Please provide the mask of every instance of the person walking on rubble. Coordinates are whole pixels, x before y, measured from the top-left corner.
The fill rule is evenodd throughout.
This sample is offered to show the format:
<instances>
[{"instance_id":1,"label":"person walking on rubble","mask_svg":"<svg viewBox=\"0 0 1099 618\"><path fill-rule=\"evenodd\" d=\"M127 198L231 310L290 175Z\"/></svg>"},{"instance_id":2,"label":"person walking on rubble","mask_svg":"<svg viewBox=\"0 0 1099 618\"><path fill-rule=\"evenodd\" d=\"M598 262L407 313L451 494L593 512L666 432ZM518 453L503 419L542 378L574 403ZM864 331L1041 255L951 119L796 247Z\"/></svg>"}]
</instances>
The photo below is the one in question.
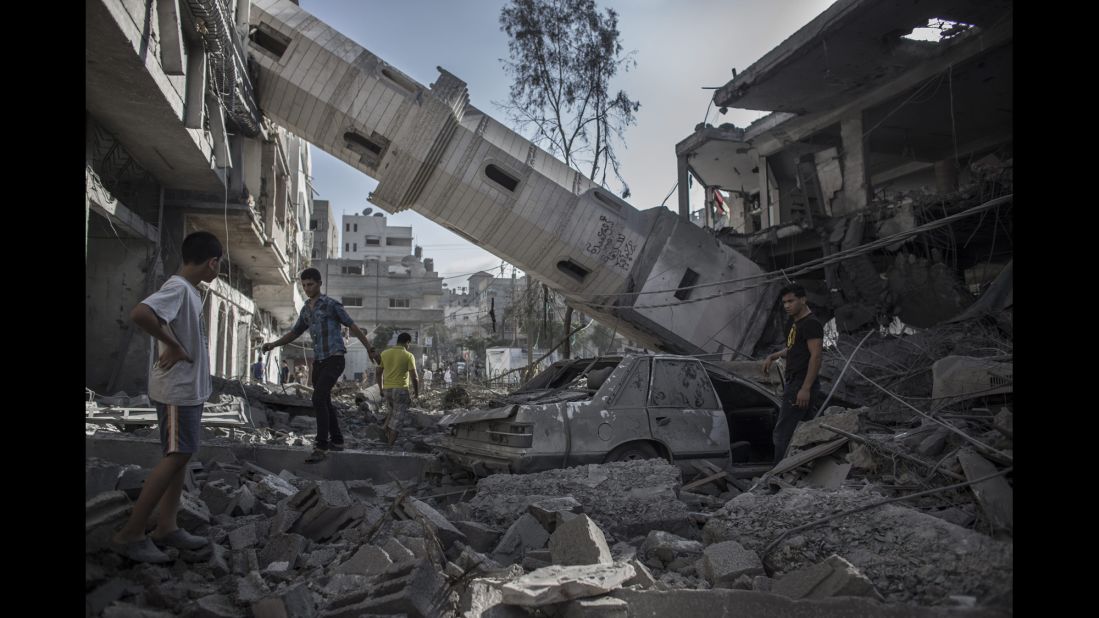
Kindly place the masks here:
<instances>
[{"instance_id":1,"label":"person walking on rubble","mask_svg":"<svg viewBox=\"0 0 1099 618\"><path fill-rule=\"evenodd\" d=\"M280 384L283 385L288 384L289 380L290 371L288 366L287 361L283 360L280 371Z\"/></svg>"},{"instance_id":2,"label":"person walking on rubble","mask_svg":"<svg viewBox=\"0 0 1099 618\"><path fill-rule=\"evenodd\" d=\"M388 408L385 426L388 445L392 446L398 436L398 428L401 420L406 413L411 402L408 389L410 381L413 388L414 397L419 398L419 381L416 370L415 358L407 349L412 339L410 333L402 332L397 336L397 345L389 348L381 353L381 359L376 370L377 380Z\"/></svg>"},{"instance_id":3,"label":"person walking on rubble","mask_svg":"<svg viewBox=\"0 0 1099 618\"><path fill-rule=\"evenodd\" d=\"M787 358L786 379L779 416L773 431L774 462L782 461L797 425L800 421L812 418L812 413L820 399L820 386L819 373L822 363L823 327L809 309L804 286L792 284L780 289L780 297L785 311L791 318L787 326L786 344L783 349L767 356L761 369L766 376L773 361L783 357Z\"/></svg>"},{"instance_id":4,"label":"person walking on rubble","mask_svg":"<svg viewBox=\"0 0 1099 618\"><path fill-rule=\"evenodd\" d=\"M212 233L199 231L188 235L181 244L182 262L176 274L169 278L158 291L141 301L130 313L132 322L157 340L157 358L149 377L148 394L156 409L163 456L146 479L125 525L111 537L112 548L121 555L140 562L163 563L172 559L157 546L194 550L208 545L208 538L193 535L178 527L177 518L187 462L198 449L202 433L201 420L204 405L212 390L207 337L202 322L202 300L197 288L199 282L211 282L218 276L223 249L219 240ZM152 533L146 536L146 522L159 504L156 525Z\"/></svg>"},{"instance_id":5,"label":"person walking on rubble","mask_svg":"<svg viewBox=\"0 0 1099 618\"><path fill-rule=\"evenodd\" d=\"M344 451L344 439L338 423L337 414L331 400L331 390L344 372L346 351L340 326L347 326L352 334L362 342L372 360L378 363L376 353L366 336L350 317L340 302L320 293L321 277L317 268L307 268L300 273L300 281L308 300L301 310L298 319L289 333L275 341L264 343L262 348L265 353L273 348L291 343L308 329L313 343L314 357L312 372L314 389L312 401L317 421L317 434L314 451L305 459L305 463L315 463L325 459L328 450Z\"/></svg>"}]
</instances>

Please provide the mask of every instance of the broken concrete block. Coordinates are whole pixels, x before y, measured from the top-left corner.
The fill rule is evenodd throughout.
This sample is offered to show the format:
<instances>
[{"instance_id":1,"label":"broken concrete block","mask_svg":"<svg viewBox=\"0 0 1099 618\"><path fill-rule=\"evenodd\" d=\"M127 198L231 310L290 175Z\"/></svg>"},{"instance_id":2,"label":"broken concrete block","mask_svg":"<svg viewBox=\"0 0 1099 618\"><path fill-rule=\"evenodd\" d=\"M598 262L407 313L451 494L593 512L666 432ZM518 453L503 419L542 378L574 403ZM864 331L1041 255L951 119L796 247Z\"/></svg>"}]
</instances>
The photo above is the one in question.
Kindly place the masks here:
<instances>
[{"instance_id":1,"label":"broken concrete block","mask_svg":"<svg viewBox=\"0 0 1099 618\"><path fill-rule=\"evenodd\" d=\"M374 575L384 572L393 562L388 554L380 548L372 545L364 545L352 557L338 566L335 573Z\"/></svg>"},{"instance_id":2,"label":"broken concrete block","mask_svg":"<svg viewBox=\"0 0 1099 618\"><path fill-rule=\"evenodd\" d=\"M200 495L201 499L206 505L209 511L213 515L219 515L227 512L233 501L234 493L232 488L222 481L209 481L204 484Z\"/></svg>"},{"instance_id":3,"label":"broken concrete block","mask_svg":"<svg viewBox=\"0 0 1099 618\"><path fill-rule=\"evenodd\" d=\"M132 500L136 500L146 479L152 471L151 469L132 465L124 467L117 481L116 489L125 492Z\"/></svg>"},{"instance_id":4,"label":"broken concrete block","mask_svg":"<svg viewBox=\"0 0 1099 618\"><path fill-rule=\"evenodd\" d=\"M834 554L820 563L791 572L773 583L770 591L794 599L822 599L840 596L854 596L875 598L882 601L881 596L870 581L849 562L840 556Z\"/></svg>"},{"instance_id":5,"label":"broken concrete block","mask_svg":"<svg viewBox=\"0 0 1099 618\"><path fill-rule=\"evenodd\" d=\"M285 589L255 603L251 606L253 618L313 618L315 611L315 603L307 585L303 583Z\"/></svg>"},{"instance_id":6,"label":"broken concrete block","mask_svg":"<svg viewBox=\"0 0 1099 618\"><path fill-rule=\"evenodd\" d=\"M629 606L625 601L608 596L603 597L577 599L569 602L563 606L558 615L562 618L629 618Z\"/></svg>"},{"instance_id":7,"label":"broken concrete block","mask_svg":"<svg viewBox=\"0 0 1099 618\"><path fill-rule=\"evenodd\" d=\"M270 519L269 534L276 535L289 531L301 516L301 512L288 508L281 511L277 511L275 515Z\"/></svg>"},{"instance_id":8,"label":"broken concrete block","mask_svg":"<svg viewBox=\"0 0 1099 618\"><path fill-rule=\"evenodd\" d=\"M98 462L86 464L85 473L86 500L91 498L101 493L115 490L123 467L114 463Z\"/></svg>"},{"instance_id":9,"label":"broken concrete block","mask_svg":"<svg viewBox=\"0 0 1099 618\"><path fill-rule=\"evenodd\" d=\"M636 575L633 567L626 563L617 562L608 564L575 565L565 566L555 565L543 568L501 585L502 603L531 607L542 606L578 598L597 596L621 587L623 583Z\"/></svg>"},{"instance_id":10,"label":"broken concrete block","mask_svg":"<svg viewBox=\"0 0 1099 618\"><path fill-rule=\"evenodd\" d=\"M701 575L714 587L721 587L732 588L737 578L743 575L765 575L761 560L756 552L745 548L739 543L735 541L726 541L706 546L698 569Z\"/></svg>"},{"instance_id":11,"label":"broken concrete block","mask_svg":"<svg viewBox=\"0 0 1099 618\"><path fill-rule=\"evenodd\" d=\"M187 491L181 493L179 509L177 513L177 521L180 526L188 530L193 530L201 525L210 524L211 514L205 503L195 495Z\"/></svg>"},{"instance_id":12,"label":"broken concrete block","mask_svg":"<svg viewBox=\"0 0 1099 618\"><path fill-rule=\"evenodd\" d=\"M135 582L124 578L113 578L86 594L86 605L90 610L92 615L97 615L108 606L126 595L132 595L142 592L143 587Z\"/></svg>"},{"instance_id":13,"label":"broken concrete block","mask_svg":"<svg viewBox=\"0 0 1099 618\"><path fill-rule=\"evenodd\" d=\"M207 475L206 482L211 482L220 481L234 490L238 489L241 485L240 476L240 472L235 470L218 467L209 471Z\"/></svg>"},{"instance_id":14,"label":"broken concrete block","mask_svg":"<svg viewBox=\"0 0 1099 618\"><path fill-rule=\"evenodd\" d=\"M504 604L499 586L508 580L504 578L479 578L471 581L462 593L460 604L461 615L465 618L530 618L530 614L525 610L519 607Z\"/></svg>"},{"instance_id":15,"label":"broken concrete block","mask_svg":"<svg viewBox=\"0 0 1099 618\"><path fill-rule=\"evenodd\" d=\"M798 424L790 440L789 449L803 449L816 444L833 441L837 438L837 434L821 427L821 424L826 424L851 433L859 433L859 419L862 409L850 409L838 413L822 415L810 420Z\"/></svg>"},{"instance_id":16,"label":"broken concrete block","mask_svg":"<svg viewBox=\"0 0 1099 618\"><path fill-rule=\"evenodd\" d=\"M289 425L292 429L304 435L313 435L317 433L317 422L315 417L303 415L296 415L290 420Z\"/></svg>"},{"instance_id":17,"label":"broken concrete block","mask_svg":"<svg viewBox=\"0 0 1099 618\"><path fill-rule=\"evenodd\" d=\"M557 512L583 513L583 507L573 496L562 496L560 497L544 498L531 503L528 507L528 512L538 520L548 531L552 532L556 525L556 516Z\"/></svg>"},{"instance_id":18,"label":"broken concrete block","mask_svg":"<svg viewBox=\"0 0 1099 618\"><path fill-rule=\"evenodd\" d=\"M1011 532L1013 528L1013 489L1002 475L969 486L981 508L995 529ZM967 480L971 481L994 474L997 470L995 466L978 454L967 448L959 451L957 458L963 469Z\"/></svg>"},{"instance_id":19,"label":"broken concrete block","mask_svg":"<svg viewBox=\"0 0 1099 618\"><path fill-rule=\"evenodd\" d=\"M234 550L240 550L255 546L258 541L257 531L255 523L248 523L231 530L228 536L231 548Z\"/></svg>"},{"instance_id":20,"label":"broken concrete block","mask_svg":"<svg viewBox=\"0 0 1099 618\"><path fill-rule=\"evenodd\" d=\"M214 543L210 543L211 555L209 559L208 565L215 576L220 577L227 575L232 571L229 564L230 551L220 544Z\"/></svg>"},{"instance_id":21,"label":"broken concrete block","mask_svg":"<svg viewBox=\"0 0 1099 618\"><path fill-rule=\"evenodd\" d=\"M351 508L353 504L343 483L339 481L319 481L300 492L290 499L289 505L303 513L290 530L316 541L323 541L333 536L351 521Z\"/></svg>"},{"instance_id":22,"label":"broken concrete block","mask_svg":"<svg viewBox=\"0 0 1099 618\"><path fill-rule=\"evenodd\" d=\"M395 538L390 537L381 547L393 562L398 563L417 559L414 553Z\"/></svg>"},{"instance_id":23,"label":"broken concrete block","mask_svg":"<svg viewBox=\"0 0 1099 618\"><path fill-rule=\"evenodd\" d=\"M199 618L240 618L245 615L243 611L239 609L229 597L223 594L212 594L197 599L187 615Z\"/></svg>"},{"instance_id":24,"label":"broken concrete block","mask_svg":"<svg viewBox=\"0 0 1099 618\"><path fill-rule=\"evenodd\" d=\"M410 496L403 503L404 510L410 517L426 520L440 540L444 549L450 546L453 542L458 541L468 544L467 537L444 516L431 506Z\"/></svg>"},{"instance_id":25,"label":"broken concrete block","mask_svg":"<svg viewBox=\"0 0 1099 618\"><path fill-rule=\"evenodd\" d=\"M512 563L520 560L527 550L545 548L550 535L534 517L529 514L524 514L516 520L507 530L493 551L493 558L502 563Z\"/></svg>"},{"instance_id":26,"label":"broken concrete block","mask_svg":"<svg viewBox=\"0 0 1099 618\"><path fill-rule=\"evenodd\" d=\"M236 594L237 599L242 603L249 604L259 600L268 595L270 591L266 583L261 575L258 571L251 571L246 575L237 579Z\"/></svg>"},{"instance_id":27,"label":"broken concrete block","mask_svg":"<svg viewBox=\"0 0 1099 618\"><path fill-rule=\"evenodd\" d=\"M993 421L995 429L1008 438L1013 438L1013 413L1005 407L1000 409L1000 410L995 416Z\"/></svg>"},{"instance_id":28,"label":"broken concrete block","mask_svg":"<svg viewBox=\"0 0 1099 618\"><path fill-rule=\"evenodd\" d=\"M605 536L597 524L587 515L582 514L558 527L549 539L549 547L553 563L560 565L596 564L613 562Z\"/></svg>"},{"instance_id":29,"label":"broken concrete block","mask_svg":"<svg viewBox=\"0 0 1099 618\"><path fill-rule=\"evenodd\" d=\"M366 588L338 598L329 604L327 611L323 614L324 618L357 618L365 614L405 614L410 618L432 618L443 614L443 606L447 602L448 588L446 580L430 561L418 561L413 563L394 564L383 573L374 577Z\"/></svg>"},{"instance_id":30,"label":"broken concrete block","mask_svg":"<svg viewBox=\"0 0 1099 618\"><path fill-rule=\"evenodd\" d=\"M322 594L327 597L340 597L349 593L357 592L363 590L371 578L363 575L351 574L333 574L321 589Z\"/></svg>"},{"instance_id":31,"label":"broken concrete block","mask_svg":"<svg viewBox=\"0 0 1099 618\"><path fill-rule=\"evenodd\" d=\"M290 427L290 415L288 412L278 411L271 411L269 414L269 421L277 428L283 426Z\"/></svg>"},{"instance_id":32,"label":"broken concrete block","mask_svg":"<svg viewBox=\"0 0 1099 618\"><path fill-rule=\"evenodd\" d=\"M292 533L273 535L258 553L257 557L261 568L267 567L271 562L284 561L289 563L291 569L295 568L301 554L309 544L309 540L300 535Z\"/></svg>"},{"instance_id":33,"label":"broken concrete block","mask_svg":"<svg viewBox=\"0 0 1099 618\"><path fill-rule=\"evenodd\" d=\"M975 519L975 514L956 507L949 507L949 508L934 512L929 512L929 514L959 526L964 527L968 527Z\"/></svg>"},{"instance_id":34,"label":"broken concrete block","mask_svg":"<svg viewBox=\"0 0 1099 618\"><path fill-rule=\"evenodd\" d=\"M86 534L99 527L106 527L125 520L129 516L131 508L131 501L123 491L112 491L101 493L86 501L86 523L85 528Z\"/></svg>"},{"instance_id":35,"label":"broken concrete block","mask_svg":"<svg viewBox=\"0 0 1099 618\"><path fill-rule=\"evenodd\" d=\"M256 486L256 493L270 498L272 501L277 502L287 497L292 497L298 493L298 489L284 479L273 475L265 475L259 481Z\"/></svg>"},{"instance_id":36,"label":"broken concrete block","mask_svg":"<svg viewBox=\"0 0 1099 618\"><path fill-rule=\"evenodd\" d=\"M466 536L466 543L475 550L479 552L488 552L495 548L498 543L502 533L498 530L478 522L470 521L454 521L453 525Z\"/></svg>"},{"instance_id":37,"label":"broken concrete block","mask_svg":"<svg viewBox=\"0 0 1099 618\"><path fill-rule=\"evenodd\" d=\"M629 558L626 562L635 569L635 576L627 580L622 584L625 586L637 586L642 589L646 589L651 587L657 582L648 567L635 558Z\"/></svg>"},{"instance_id":38,"label":"broken concrete block","mask_svg":"<svg viewBox=\"0 0 1099 618\"><path fill-rule=\"evenodd\" d=\"M243 576L252 571L258 571L259 569L257 554L254 549L245 549L238 551L233 551L230 555L230 560L233 573Z\"/></svg>"},{"instance_id":39,"label":"broken concrete block","mask_svg":"<svg viewBox=\"0 0 1099 618\"><path fill-rule=\"evenodd\" d=\"M403 545L410 550L417 560L431 560L433 559L427 547L426 541L422 538L418 537L402 537L399 541Z\"/></svg>"},{"instance_id":40,"label":"broken concrete block","mask_svg":"<svg viewBox=\"0 0 1099 618\"><path fill-rule=\"evenodd\" d=\"M242 486L234 495L233 499L227 509L228 513L235 516L246 516L252 514L256 504L256 500L254 495L247 486Z\"/></svg>"},{"instance_id":41,"label":"broken concrete block","mask_svg":"<svg viewBox=\"0 0 1099 618\"><path fill-rule=\"evenodd\" d=\"M331 547L322 547L315 549L304 558L304 567L308 569L330 565L335 560L337 553L335 549ZM302 562L301 557L298 562Z\"/></svg>"},{"instance_id":42,"label":"broken concrete block","mask_svg":"<svg viewBox=\"0 0 1099 618\"><path fill-rule=\"evenodd\" d=\"M641 554L648 560L655 559L664 564L670 563L678 557L684 556L695 558L703 552L703 545L699 542L686 539L670 533L658 530L653 530L648 533L640 549Z\"/></svg>"}]
</instances>

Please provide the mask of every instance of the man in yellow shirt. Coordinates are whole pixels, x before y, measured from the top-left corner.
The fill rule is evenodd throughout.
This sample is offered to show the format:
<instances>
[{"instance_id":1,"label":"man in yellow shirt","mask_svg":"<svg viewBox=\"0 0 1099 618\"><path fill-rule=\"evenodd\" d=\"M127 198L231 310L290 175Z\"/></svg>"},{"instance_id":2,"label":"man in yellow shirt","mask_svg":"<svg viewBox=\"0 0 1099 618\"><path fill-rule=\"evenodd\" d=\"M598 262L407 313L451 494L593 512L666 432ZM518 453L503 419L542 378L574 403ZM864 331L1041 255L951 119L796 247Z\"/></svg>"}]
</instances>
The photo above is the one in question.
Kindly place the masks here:
<instances>
[{"instance_id":1,"label":"man in yellow shirt","mask_svg":"<svg viewBox=\"0 0 1099 618\"><path fill-rule=\"evenodd\" d=\"M385 424L388 443L391 447L396 440L400 421L411 403L408 387L411 381L414 396L418 398L419 384L414 356L407 349L412 339L410 334L403 332L397 336L397 345L389 348L381 353L381 361L376 369L376 378L389 411Z\"/></svg>"}]
</instances>

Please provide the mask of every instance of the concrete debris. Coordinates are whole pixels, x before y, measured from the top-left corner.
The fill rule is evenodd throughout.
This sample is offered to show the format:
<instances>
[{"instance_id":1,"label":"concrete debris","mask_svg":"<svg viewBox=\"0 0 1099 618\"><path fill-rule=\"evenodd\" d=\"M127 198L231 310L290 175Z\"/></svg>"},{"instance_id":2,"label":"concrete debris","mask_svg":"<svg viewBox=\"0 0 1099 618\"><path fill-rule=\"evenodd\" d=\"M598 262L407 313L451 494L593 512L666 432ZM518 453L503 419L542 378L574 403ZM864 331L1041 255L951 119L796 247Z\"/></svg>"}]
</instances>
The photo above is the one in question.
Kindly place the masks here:
<instances>
[{"instance_id":1,"label":"concrete debris","mask_svg":"<svg viewBox=\"0 0 1099 618\"><path fill-rule=\"evenodd\" d=\"M899 504L886 505L850 514L829 524L807 529L782 541L774 550L762 558L769 572L778 576L821 562L833 554L841 554L873 583L888 602L895 603L939 604L950 594L975 595L982 605L1001 604L1012 589L1013 543L993 539ZM790 488L771 495L744 493L731 500L708 521L703 530L704 541L711 544L734 539L748 549L759 551L785 531L827 514L843 512L881 499L880 495L843 489L835 491Z\"/></svg>"},{"instance_id":2,"label":"concrete debris","mask_svg":"<svg viewBox=\"0 0 1099 618\"><path fill-rule=\"evenodd\" d=\"M337 567L336 572L340 573L366 575L374 575L384 572L393 562L388 554L381 548L371 545L364 545L352 557Z\"/></svg>"},{"instance_id":3,"label":"concrete debris","mask_svg":"<svg viewBox=\"0 0 1099 618\"><path fill-rule=\"evenodd\" d=\"M573 599L601 595L616 589L636 574L632 566L626 563L614 562L615 563L562 566L556 565L543 568L501 585L502 603L532 607L538 607Z\"/></svg>"},{"instance_id":4,"label":"concrete debris","mask_svg":"<svg viewBox=\"0 0 1099 618\"><path fill-rule=\"evenodd\" d=\"M491 551L496 547L499 542L502 532L499 530L474 521L454 521L454 526L466 536L467 544L475 550L482 553ZM543 523L543 528L549 528Z\"/></svg>"},{"instance_id":5,"label":"concrete debris","mask_svg":"<svg viewBox=\"0 0 1099 618\"><path fill-rule=\"evenodd\" d=\"M872 583L852 564L840 556L834 554L818 564L791 572L773 583L770 587L772 592L794 599L822 599L840 596L855 596L882 599Z\"/></svg>"},{"instance_id":6,"label":"concrete debris","mask_svg":"<svg viewBox=\"0 0 1099 618\"><path fill-rule=\"evenodd\" d=\"M649 566L662 569L677 559L684 558L692 561L702 554L704 548L702 543L677 536L673 534L653 529L647 536L641 546L640 551Z\"/></svg>"},{"instance_id":7,"label":"concrete debris","mask_svg":"<svg viewBox=\"0 0 1099 618\"><path fill-rule=\"evenodd\" d=\"M427 561L391 565L385 572L370 579L366 588L333 600L321 614L319 618L357 618L365 614L404 614L410 618L433 618L442 614L448 599L446 580L433 564Z\"/></svg>"},{"instance_id":8,"label":"concrete debris","mask_svg":"<svg viewBox=\"0 0 1099 618\"><path fill-rule=\"evenodd\" d=\"M981 508L995 529L1011 532L1013 527L1013 489L1001 475L969 486ZM968 480L973 481L990 475L996 472L995 466L985 459L971 450L963 449L957 456Z\"/></svg>"},{"instance_id":9,"label":"concrete debris","mask_svg":"<svg viewBox=\"0 0 1099 618\"><path fill-rule=\"evenodd\" d=\"M257 528L255 523L248 523L234 529L229 532L229 539L230 547L234 550L239 550L249 548L255 546L258 542Z\"/></svg>"},{"instance_id":10,"label":"concrete debris","mask_svg":"<svg viewBox=\"0 0 1099 618\"><path fill-rule=\"evenodd\" d=\"M87 534L98 528L111 526L114 524L124 522L129 515L131 508L131 501L123 491L112 491L99 494L86 502L86 524L85 529Z\"/></svg>"},{"instance_id":11,"label":"concrete debris","mask_svg":"<svg viewBox=\"0 0 1099 618\"><path fill-rule=\"evenodd\" d=\"M699 571L712 586L733 588L737 579L743 576L749 576L764 575L764 569L759 557L755 551L746 549L739 543L735 541L725 541L712 544L706 547L699 562Z\"/></svg>"},{"instance_id":12,"label":"concrete debris","mask_svg":"<svg viewBox=\"0 0 1099 618\"><path fill-rule=\"evenodd\" d=\"M656 459L581 466L522 475L494 475L478 480L476 496L469 502L474 520L491 526L505 528L520 515L528 511L529 506L547 497L573 496L582 506L584 511L606 532L626 538L654 530L665 530L685 536L697 536L697 528L688 521L688 507L677 498L675 489L680 483L680 470L675 466Z\"/></svg>"},{"instance_id":13,"label":"concrete debris","mask_svg":"<svg viewBox=\"0 0 1099 618\"><path fill-rule=\"evenodd\" d=\"M502 563L511 563L520 561L529 550L544 548L549 539L550 535L534 517L529 514L522 514L506 531L493 551L493 558Z\"/></svg>"},{"instance_id":14,"label":"concrete debris","mask_svg":"<svg viewBox=\"0 0 1099 618\"><path fill-rule=\"evenodd\" d=\"M410 517L423 518L443 544L444 549L456 541L468 543L467 537L439 512L424 502L410 497L403 502L404 510Z\"/></svg>"},{"instance_id":15,"label":"concrete debris","mask_svg":"<svg viewBox=\"0 0 1099 618\"><path fill-rule=\"evenodd\" d=\"M398 563L410 561L416 559L416 555L410 550L402 544L395 538L389 538L381 548L394 563Z\"/></svg>"},{"instance_id":16,"label":"concrete debris","mask_svg":"<svg viewBox=\"0 0 1099 618\"><path fill-rule=\"evenodd\" d=\"M286 562L292 570L297 565L301 555L309 545L309 540L299 534L289 533L282 533L271 536L257 555L260 567L265 568L273 562Z\"/></svg>"},{"instance_id":17,"label":"concrete debris","mask_svg":"<svg viewBox=\"0 0 1099 618\"><path fill-rule=\"evenodd\" d=\"M555 498L548 498L532 502L528 507L528 512L538 520L548 531L553 532L557 522L557 513L564 512L579 514L583 512L583 507L573 496L563 496Z\"/></svg>"},{"instance_id":18,"label":"concrete debris","mask_svg":"<svg viewBox=\"0 0 1099 618\"><path fill-rule=\"evenodd\" d=\"M587 515L582 514L557 527L549 539L549 546L553 564L564 565L599 564L613 562L604 534L597 524Z\"/></svg>"},{"instance_id":19,"label":"concrete debris","mask_svg":"<svg viewBox=\"0 0 1099 618\"><path fill-rule=\"evenodd\" d=\"M853 433L858 433L860 429L860 417L865 413L865 409L846 409L833 406L824 411L814 419L799 423L789 443L790 453L794 452L794 449L803 449L818 444L831 441L836 439L836 434L820 427L822 423Z\"/></svg>"},{"instance_id":20,"label":"concrete debris","mask_svg":"<svg viewBox=\"0 0 1099 618\"><path fill-rule=\"evenodd\" d=\"M343 482L337 481L315 481L290 499L289 506L301 512L301 517L292 525L291 530L315 541L323 541L333 536L341 529L350 523L351 500Z\"/></svg>"},{"instance_id":21,"label":"concrete debris","mask_svg":"<svg viewBox=\"0 0 1099 618\"><path fill-rule=\"evenodd\" d=\"M569 602L558 612L562 618L626 618L630 616L628 603L620 599L607 596L603 597L577 599Z\"/></svg>"}]
</instances>

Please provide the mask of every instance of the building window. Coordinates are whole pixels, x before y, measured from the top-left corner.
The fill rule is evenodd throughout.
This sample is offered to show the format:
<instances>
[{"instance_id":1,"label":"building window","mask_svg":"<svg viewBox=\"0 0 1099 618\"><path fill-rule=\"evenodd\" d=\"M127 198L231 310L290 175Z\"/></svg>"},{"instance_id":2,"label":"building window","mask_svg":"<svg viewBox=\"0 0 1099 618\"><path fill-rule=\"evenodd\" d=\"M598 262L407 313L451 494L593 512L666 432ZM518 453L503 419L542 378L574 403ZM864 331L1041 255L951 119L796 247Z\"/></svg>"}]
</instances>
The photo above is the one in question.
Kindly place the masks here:
<instances>
[{"instance_id":1,"label":"building window","mask_svg":"<svg viewBox=\"0 0 1099 618\"><path fill-rule=\"evenodd\" d=\"M314 259L318 258L317 257L317 250L315 249L313 249L311 253L313 254L310 256Z\"/></svg>"},{"instance_id":2,"label":"building window","mask_svg":"<svg viewBox=\"0 0 1099 618\"><path fill-rule=\"evenodd\" d=\"M586 277L591 271L584 267L569 259L570 260L562 260L557 263L557 269L579 282L583 282Z\"/></svg>"},{"instance_id":3,"label":"building window","mask_svg":"<svg viewBox=\"0 0 1099 618\"><path fill-rule=\"evenodd\" d=\"M345 223L345 232L350 232L350 225L349 223Z\"/></svg>"},{"instance_id":4,"label":"building window","mask_svg":"<svg viewBox=\"0 0 1099 618\"><path fill-rule=\"evenodd\" d=\"M368 246L380 246L380 238L373 238L368 235L365 239L365 244Z\"/></svg>"},{"instance_id":5,"label":"building window","mask_svg":"<svg viewBox=\"0 0 1099 618\"><path fill-rule=\"evenodd\" d=\"M410 308L410 300L406 298L405 299L397 298L389 298L389 308Z\"/></svg>"},{"instance_id":6,"label":"building window","mask_svg":"<svg viewBox=\"0 0 1099 618\"><path fill-rule=\"evenodd\" d=\"M351 231L357 232L357 223L353 224L353 230Z\"/></svg>"},{"instance_id":7,"label":"building window","mask_svg":"<svg viewBox=\"0 0 1099 618\"><path fill-rule=\"evenodd\" d=\"M489 164L485 169L485 175L491 180L509 192L514 192L519 183L519 179L513 176L496 165Z\"/></svg>"},{"instance_id":8,"label":"building window","mask_svg":"<svg viewBox=\"0 0 1099 618\"><path fill-rule=\"evenodd\" d=\"M361 162L370 166L376 167L383 156L388 144L388 140L375 132L368 138L352 131L348 131L343 135L345 143L345 147L359 154Z\"/></svg>"},{"instance_id":9,"label":"building window","mask_svg":"<svg viewBox=\"0 0 1099 618\"><path fill-rule=\"evenodd\" d=\"M291 42L290 38L278 32L273 28L267 24L261 23L249 38L256 44L258 48L268 53L277 59L281 59L286 50Z\"/></svg>"},{"instance_id":10,"label":"building window","mask_svg":"<svg viewBox=\"0 0 1099 618\"><path fill-rule=\"evenodd\" d=\"M314 231L318 228L318 223L317 219L313 218L315 219L310 219L309 229L310 231Z\"/></svg>"},{"instance_id":11,"label":"building window","mask_svg":"<svg viewBox=\"0 0 1099 618\"><path fill-rule=\"evenodd\" d=\"M350 252L350 247L349 243L345 243L345 252Z\"/></svg>"},{"instance_id":12,"label":"building window","mask_svg":"<svg viewBox=\"0 0 1099 618\"><path fill-rule=\"evenodd\" d=\"M392 237L388 237L386 241L387 246L401 246L410 247L412 244L412 238Z\"/></svg>"},{"instance_id":13,"label":"building window","mask_svg":"<svg viewBox=\"0 0 1099 618\"><path fill-rule=\"evenodd\" d=\"M346 307L361 307L363 304L363 298L359 297L343 296L341 299L341 303Z\"/></svg>"},{"instance_id":14,"label":"building window","mask_svg":"<svg viewBox=\"0 0 1099 618\"><path fill-rule=\"evenodd\" d=\"M352 265L350 266L346 265L341 267L341 274L348 274L363 275L363 268L361 264L359 265Z\"/></svg>"},{"instance_id":15,"label":"building window","mask_svg":"<svg viewBox=\"0 0 1099 618\"><path fill-rule=\"evenodd\" d=\"M353 243L353 247L352 250L353 252L357 252L357 243Z\"/></svg>"},{"instance_id":16,"label":"building window","mask_svg":"<svg viewBox=\"0 0 1099 618\"><path fill-rule=\"evenodd\" d=\"M690 286L694 286L697 282L699 278L699 274L691 269L687 268L678 286L679 289L674 294L675 298L682 300L687 300L691 295L694 289Z\"/></svg>"}]
</instances>

